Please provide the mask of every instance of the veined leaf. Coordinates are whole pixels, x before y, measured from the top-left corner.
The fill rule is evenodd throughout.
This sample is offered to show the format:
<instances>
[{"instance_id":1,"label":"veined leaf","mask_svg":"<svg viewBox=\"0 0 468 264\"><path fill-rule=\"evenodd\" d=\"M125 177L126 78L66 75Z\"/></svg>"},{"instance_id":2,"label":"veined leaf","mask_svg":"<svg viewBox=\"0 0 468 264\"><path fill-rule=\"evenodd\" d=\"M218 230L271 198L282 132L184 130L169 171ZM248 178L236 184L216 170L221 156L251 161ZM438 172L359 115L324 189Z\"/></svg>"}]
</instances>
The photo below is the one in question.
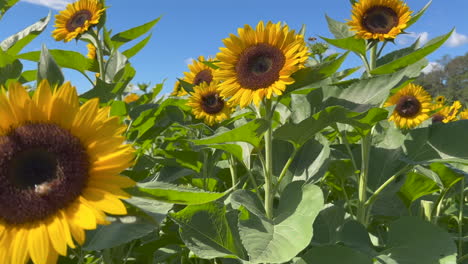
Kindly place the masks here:
<instances>
[{"instance_id":1,"label":"veined leaf","mask_svg":"<svg viewBox=\"0 0 468 264\"><path fill-rule=\"evenodd\" d=\"M326 15L326 19L328 24L329 30L335 37L335 38L340 39L347 38L355 35L354 33L349 30L349 26L345 23L340 22L333 19Z\"/></svg>"},{"instance_id":2,"label":"veined leaf","mask_svg":"<svg viewBox=\"0 0 468 264\"><path fill-rule=\"evenodd\" d=\"M87 58L80 53L72 51L64 50L54 49L48 51L54 58L56 62L60 67L72 69L76 70L80 72L84 72L92 67L93 61ZM39 62L40 58L40 51L34 51L32 52L23 53L18 55L18 58L27 60L32 61Z\"/></svg>"},{"instance_id":3,"label":"veined leaf","mask_svg":"<svg viewBox=\"0 0 468 264\"><path fill-rule=\"evenodd\" d=\"M448 34L437 37L433 39L427 43L421 48L405 56L399 58L386 64L382 65L371 71L372 74L385 74L392 73L400 69L417 62L436 50L448 39L454 30L451 30Z\"/></svg>"},{"instance_id":4,"label":"veined leaf","mask_svg":"<svg viewBox=\"0 0 468 264\"><path fill-rule=\"evenodd\" d=\"M418 173L411 172L407 174L406 180L404 184L401 188L398 194L402 200L408 208L410 207L412 202L425 195L432 194L440 189L434 181L427 177Z\"/></svg>"},{"instance_id":5,"label":"veined leaf","mask_svg":"<svg viewBox=\"0 0 468 264\"><path fill-rule=\"evenodd\" d=\"M37 78L37 82L40 83L43 79L47 79L51 87L57 86L61 85L64 81L64 77L62 72L60 68L57 64L53 57L45 46L42 47L38 64Z\"/></svg>"},{"instance_id":6,"label":"veined leaf","mask_svg":"<svg viewBox=\"0 0 468 264\"><path fill-rule=\"evenodd\" d=\"M177 186L175 185L163 182L150 182L148 183L140 184L136 187L141 197L143 194L146 198L150 198L161 201L169 203L192 205L208 203L216 200L226 195L230 190L222 193L211 192L207 192L198 188Z\"/></svg>"},{"instance_id":7,"label":"veined leaf","mask_svg":"<svg viewBox=\"0 0 468 264\"><path fill-rule=\"evenodd\" d=\"M337 47L343 49L350 51L352 51L364 56L366 55L366 42L362 39L354 38L356 37L352 36L351 37L340 39L331 39L323 37L320 37L328 43Z\"/></svg>"},{"instance_id":8,"label":"veined leaf","mask_svg":"<svg viewBox=\"0 0 468 264\"><path fill-rule=\"evenodd\" d=\"M43 32L49 22L51 13L49 12L47 16L41 19L37 22L31 25L17 33L7 38L0 43L0 47L3 51L7 51L9 54L14 55L18 54L24 47L34 39L41 33Z\"/></svg>"},{"instance_id":9,"label":"veined leaf","mask_svg":"<svg viewBox=\"0 0 468 264\"><path fill-rule=\"evenodd\" d=\"M171 214L172 219L180 226L180 235L185 244L198 256L203 258L228 257L237 257L242 259L246 259L246 254L241 242L238 232L237 223L237 211L228 212L222 203L213 202L202 205L191 205L176 213Z\"/></svg>"},{"instance_id":10,"label":"veined leaf","mask_svg":"<svg viewBox=\"0 0 468 264\"><path fill-rule=\"evenodd\" d=\"M117 48L124 44L137 38L141 36L146 33L153 28L156 23L160 20L160 17L149 22L144 24L116 34L110 38L114 44L114 47Z\"/></svg>"}]
</instances>

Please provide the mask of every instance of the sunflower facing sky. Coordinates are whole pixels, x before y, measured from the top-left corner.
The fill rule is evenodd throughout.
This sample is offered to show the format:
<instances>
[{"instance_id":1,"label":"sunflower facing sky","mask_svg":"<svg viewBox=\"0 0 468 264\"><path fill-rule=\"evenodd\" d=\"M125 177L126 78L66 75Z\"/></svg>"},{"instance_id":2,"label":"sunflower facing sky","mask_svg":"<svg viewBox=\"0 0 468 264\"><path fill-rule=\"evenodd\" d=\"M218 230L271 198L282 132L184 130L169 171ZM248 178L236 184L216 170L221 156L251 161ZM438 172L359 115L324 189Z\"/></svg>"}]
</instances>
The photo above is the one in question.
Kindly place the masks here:
<instances>
[{"instance_id":1,"label":"sunflower facing sky","mask_svg":"<svg viewBox=\"0 0 468 264\"><path fill-rule=\"evenodd\" d=\"M269 22L265 25L261 20L255 30L248 25L238 29L238 36L231 34L230 37L223 40L226 47L222 47L216 57L220 62L216 64L219 68L215 72L215 79L221 81L219 89L222 96L229 99L233 104L239 104L241 108L245 107L253 102L257 105L266 97L268 99L275 95L281 95L285 90L287 85L294 83L294 79L290 76L303 66L308 57L308 50L302 36L297 34L287 26L280 23L274 24Z\"/></svg>"},{"instance_id":2,"label":"sunflower facing sky","mask_svg":"<svg viewBox=\"0 0 468 264\"><path fill-rule=\"evenodd\" d=\"M216 82L212 82L208 84L204 82L199 85L194 87L194 91L189 98L187 104L188 106L192 107L192 111L197 119L203 119L205 123L209 125L213 125L229 118L232 111L232 108L229 103L224 100L222 96L221 97L217 88L218 84Z\"/></svg>"},{"instance_id":3,"label":"sunflower facing sky","mask_svg":"<svg viewBox=\"0 0 468 264\"><path fill-rule=\"evenodd\" d=\"M347 23L351 28L351 30L356 32L356 37L369 40L372 39L376 39L383 41L386 39L393 39L406 28L412 12L404 2L400 0L360 0L354 4L352 10L352 19Z\"/></svg>"},{"instance_id":4,"label":"sunflower facing sky","mask_svg":"<svg viewBox=\"0 0 468 264\"><path fill-rule=\"evenodd\" d=\"M101 3L97 0L80 0L73 3L68 4L65 10L60 11L55 17L56 18L56 22L54 26L56 29L52 32L52 36L58 41L62 41L67 42L78 37L81 34L86 32L90 27L99 23L99 20L104 11Z\"/></svg>"},{"instance_id":5,"label":"sunflower facing sky","mask_svg":"<svg viewBox=\"0 0 468 264\"><path fill-rule=\"evenodd\" d=\"M110 107L100 108L98 99L92 99L80 106L75 88L68 82L53 91L46 81L42 81L31 98L21 83L11 84L7 92L0 91L0 191L0 259L2 263L15 264L26 264L30 258L35 264L57 263L58 255L66 256L68 247L74 248L85 241L85 230L96 229L98 224L108 224L105 213L120 215L126 214L126 208L121 200L130 197L122 188L132 187L135 183L130 179L118 174L133 164L134 150L131 145L123 144L125 139L121 134L125 131L125 126L119 125L119 117L109 117Z\"/></svg>"},{"instance_id":6,"label":"sunflower facing sky","mask_svg":"<svg viewBox=\"0 0 468 264\"><path fill-rule=\"evenodd\" d=\"M408 84L397 92L397 93L390 97L384 105L384 107L395 105L394 111L389 119L395 123L397 127L404 129L414 128L429 118L429 113L431 110L431 96L421 86L413 84Z\"/></svg>"}]
</instances>

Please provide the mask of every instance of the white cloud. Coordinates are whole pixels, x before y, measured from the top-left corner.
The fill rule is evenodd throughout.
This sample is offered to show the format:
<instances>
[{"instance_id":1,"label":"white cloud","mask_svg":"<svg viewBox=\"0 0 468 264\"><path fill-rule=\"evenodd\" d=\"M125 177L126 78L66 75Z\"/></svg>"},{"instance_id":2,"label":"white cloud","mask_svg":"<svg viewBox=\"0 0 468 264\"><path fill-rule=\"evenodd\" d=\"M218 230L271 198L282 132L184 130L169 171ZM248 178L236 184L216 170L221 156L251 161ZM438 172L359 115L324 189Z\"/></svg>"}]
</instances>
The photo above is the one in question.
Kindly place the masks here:
<instances>
[{"instance_id":1,"label":"white cloud","mask_svg":"<svg viewBox=\"0 0 468 264\"><path fill-rule=\"evenodd\" d=\"M443 67L440 63L434 62L429 62L429 64L421 71L425 74L429 73L436 70L442 70L443 68Z\"/></svg>"},{"instance_id":2,"label":"white cloud","mask_svg":"<svg viewBox=\"0 0 468 264\"><path fill-rule=\"evenodd\" d=\"M450 47L456 47L468 44L468 36L461 34L460 34L455 31L454 31L448 40L447 39L446 45Z\"/></svg>"},{"instance_id":3,"label":"white cloud","mask_svg":"<svg viewBox=\"0 0 468 264\"><path fill-rule=\"evenodd\" d=\"M407 34L401 34L397 39L397 43L401 45L407 45L412 44L417 40L415 39L420 38L420 45L423 45L428 42L429 38L429 33L427 32L419 32L421 33L414 32L410 32Z\"/></svg>"},{"instance_id":4,"label":"white cloud","mask_svg":"<svg viewBox=\"0 0 468 264\"><path fill-rule=\"evenodd\" d=\"M71 0L21 0L24 2L44 6L53 9L58 10L62 10L66 8L67 4L71 3L73 1Z\"/></svg>"}]
</instances>

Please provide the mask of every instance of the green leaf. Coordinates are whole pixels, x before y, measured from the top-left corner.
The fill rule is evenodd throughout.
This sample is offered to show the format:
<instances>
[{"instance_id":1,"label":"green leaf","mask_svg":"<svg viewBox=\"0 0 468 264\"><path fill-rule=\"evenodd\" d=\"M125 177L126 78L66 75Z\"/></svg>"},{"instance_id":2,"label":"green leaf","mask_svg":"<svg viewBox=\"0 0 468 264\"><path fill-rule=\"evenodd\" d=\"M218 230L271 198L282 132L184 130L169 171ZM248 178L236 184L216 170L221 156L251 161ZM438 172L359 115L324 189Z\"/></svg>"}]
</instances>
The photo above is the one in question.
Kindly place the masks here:
<instances>
[{"instance_id":1,"label":"green leaf","mask_svg":"<svg viewBox=\"0 0 468 264\"><path fill-rule=\"evenodd\" d=\"M376 63L377 67L384 65L402 57L410 54L420 48L420 38L418 38L411 46L393 51L378 59Z\"/></svg>"},{"instance_id":2,"label":"green leaf","mask_svg":"<svg viewBox=\"0 0 468 264\"><path fill-rule=\"evenodd\" d=\"M410 207L412 202L423 196L428 195L440 190L436 182L429 178L421 174L413 172L409 172L407 175L406 180L404 184L401 188L398 194L402 200L408 208Z\"/></svg>"},{"instance_id":3,"label":"green leaf","mask_svg":"<svg viewBox=\"0 0 468 264\"><path fill-rule=\"evenodd\" d=\"M358 129L361 133L365 133L377 122L386 118L388 114L386 110L378 108L374 108L364 113L353 112L340 106L332 106L334 107L329 107L307 119L297 124L288 123L278 128L274 133L274 138L288 141L292 143L297 147L302 145L323 129L331 125L338 123L342 123L351 125Z\"/></svg>"},{"instance_id":4,"label":"green leaf","mask_svg":"<svg viewBox=\"0 0 468 264\"><path fill-rule=\"evenodd\" d=\"M423 8L413 15L412 15L410 19L407 23L407 27L411 26L413 24L417 21L419 20L419 19L425 12L431 4L432 2L432 0L430 0Z\"/></svg>"},{"instance_id":5,"label":"green leaf","mask_svg":"<svg viewBox=\"0 0 468 264\"><path fill-rule=\"evenodd\" d=\"M29 70L22 72L20 77L19 77L18 81L24 84L25 83L35 81L37 77L37 70Z\"/></svg>"},{"instance_id":6,"label":"green leaf","mask_svg":"<svg viewBox=\"0 0 468 264\"><path fill-rule=\"evenodd\" d=\"M49 52L54 58L56 62L60 67L72 69L76 70L83 73L88 70L90 70L93 65L93 61L87 58L80 53L73 51L55 49L49 50ZM27 60L32 61L39 62L40 58L40 52L36 51L24 53L18 55L18 58Z\"/></svg>"},{"instance_id":7,"label":"green leaf","mask_svg":"<svg viewBox=\"0 0 468 264\"><path fill-rule=\"evenodd\" d=\"M382 65L371 71L372 74L385 74L392 73L407 66L417 62L424 58L439 48L450 36L454 30L452 29L448 34L437 37L431 40L427 43L421 48L405 56L399 58L386 64Z\"/></svg>"},{"instance_id":8,"label":"green leaf","mask_svg":"<svg viewBox=\"0 0 468 264\"><path fill-rule=\"evenodd\" d=\"M263 119L256 119L242 126L236 128L230 131L214 135L210 137L205 138L198 140L190 140L194 143L198 145L204 145L217 144L231 142L245 142L249 143L255 147L259 147L262 137L263 133L267 130L268 122Z\"/></svg>"},{"instance_id":9,"label":"green leaf","mask_svg":"<svg viewBox=\"0 0 468 264\"><path fill-rule=\"evenodd\" d=\"M163 182L148 182L150 183L138 184L138 191L140 195L149 198L169 203L192 205L208 203L216 200L226 195L230 190L223 193L207 192L197 188L177 186L175 185Z\"/></svg>"},{"instance_id":10,"label":"green leaf","mask_svg":"<svg viewBox=\"0 0 468 264\"><path fill-rule=\"evenodd\" d=\"M390 225L388 237L387 248L377 259L383 260L386 263L410 264L421 263L429 264L446 263L456 263L457 250L455 243L450 235L445 231L439 227L415 217L402 217Z\"/></svg>"},{"instance_id":11,"label":"green leaf","mask_svg":"<svg viewBox=\"0 0 468 264\"><path fill-rule=\"evenodd\" d=\"M115 98L115 94L112 92L115 86L115 84L107 83L101 80L102 79L97 79L96 81L96 85L90 90L80 95L80 97L88 99L97 98L99 98L100 102L104 103L109 101Z\"/></svg>"},{"instance_id":12,"label":"green leaf","mask_svg":"<svg viewBox=\"0 0 468 264\"><path fill-rule=\"evenodd\" d=\"M145 47L151 38L152 34L149 34L148 36L136 44L132 47L122 52L122 53L125 57L130 58L137 54L140 51Z\"/></svg>"},{"instance_id":13,"label":"green leaf","mask_svg":"<svg viewBox=\"0 0 468 264\"><path fill-rule=\"evenodd\" d=\"M264 214L263 208L260 201L256 200L255 195L245 195L246 191L236 191L231 196L232 202L241 205L238 209L242 212L239 217L239 231L242 242L250 257L249 261L252 263L261 263L268 262L279 263L289 261L307 246L311 242L313 231L313 224L314 220L323 206L323 196L322 191L319 187L299 181L295 181L288 185L281 195L279 205L274 214L274 219L267 219Z\"/></svg>"},{"instance_id":14,"label":"green leaf","mask_svg":"<svg viewBox=\"0 0 468 264\"><path fill-rule=\"evenodd\" d=\"M134 196L130 198L125 200L125 202L130 204L138 208L153 219L158 226L166 219L168 211L173 208L173 204L158 201Z\"/></svg>"},{"instance_id":15,"label":"green leaf","mask_svg":"<svg viewBox=\"0 0 468 264\"><path fill-rule=\"evenodd\" d=\"M152 223L136 217L134 216L124 216L126 217L112 218L112 223L109 225L101 225L96 230L88 231L86 242L82 249L89 251L96 251L104 249L112 248L142 237L154 231L155 227Z\"/></svg>"},{"instance_id":16,"label":"green leaf","mask_svg":"<svg viewBox=\"0 0 468 264\"><path fill-rule=\"evenodd\" d=\"M125 116L128 114L127 111L127 106L125 102L121 101L113 101L111 105L110 115L113 116Z\"/></svg>"},{"instance_id":17,"label":"green leaf","mask_svg":"<svg viewBox=\"0 0 468 264\"><path fill-rule=\"evenodd\" d=\"M126 63L124 67L119 73L115 80L116 82L114 87L112 91L113 94L122 94L125 89L133 79L136 73L136 71L130 63Z\"/></svg>"},{"instance_id":18,"label":"green leaf","mask_svg":"<svg viewBox=\"0 0 468 264\"><path fill-rule=\"evenodd\" d=\"M442 163L437 162L430 164L430 169L436 173L439 177L442 183L444 188L447 189L451 188L453 185L460 181L464 177L462 174L458 173L444 164Z\"/></svg>"},{"instance_id":19,"label":"green leaf","mask_svg":"<svg viewBox=\"0 0 468 264\"><path fill-rule=\"evenodd\" d=\"M222 203L213 202L201 205L191 205L176 213L171 214L172 219L180 226L180 235L185 245L199 257L203 258L230 257L238 257L242 259L246 259L246 254L240 239L237 228L237 212L234 211L228 212Z\"/></svg>"},{"instance_id":20,"label":"green leaf","mask_svg":"<svg viewBox=\"0 0 468 264\"><path fill-rule=\"evenodd\" d=\"M339 239L344 245L349 247L369 256L375 256L376 252L373 247L374 247L370 239L369 234L366 228L360 223L354 220L350 220L345 223L340 230Z\"/></svg>"},{"instance_id":21,"label":"green leaf","mask_svg":"<svg viewBox=\"0 0 468 264\"><path fill-rule=\"evenodd\" d=\"M110 55L108 60L107 61L104 66L105 77L107 82L117 82L119 79L119 75L123 72L128 60L124 55L117 50L113 50L112 54Z\"/></svg>"},{"instance_id":22,"label":"green leaf","mask_svg":"<svg viewBox=\"0 0 468 264\"><path fill-rule=\"evenodd\" d=\"M1 0L0 3L0 18L3 17L3 16L10 8L16 4L19 0Z\"/></svg>"},{"instance_id":23,"label":"green leaf","mask_svg":"<svg viewBox=\"0 0 468 264\"><path fill-rule=\"evenodd\" d=\"M354 38L356 37L352 36L351 37L339 39L331 39L323 37L320 37L328 43L342 49L352 51L364 56L366 55L366 43L364 39Z\"/></svg>"},{"instance_id":24,"label":"green leaf","mask_svg":"<svg viewBox=\"0 0 468 264\"><path fill-rule=\"evenodd\" d=\"M29 26L17 33L5 39L0 43L0 47L3 51L7 51L9 54L14 55L18 54L24 47L34 39L41 33L43 32L49 22L51 13L49 12L48 16L41 19L37 22Z\"/></svg>"},{"instance_id":25,"label":"green leaf","mask_svg":"<svg viewBox=\"0 0 468 264\"><path fill-rule=\"evenodd\" d=\"M13 56L0 50L0 84L4 85L6 84L8 80L15 80L19 78L20 78L23 67L22 63L17 59Z\"/></svg>"},{"instance_id":26,"label":"green leaf","mask_svg":"<svg viewBox=\"0 0 468 264\"><path fill-rule=\"evenodd\" d=\"M160 20L160 17L149 22L122 32L118 33L111 37L111 39L114 44L115 48L117 48L124 44L137 38L143 35L153 28L156 23Z\"/></svg>"},{"instance_id":27,"label":"green leaf","mask_svg":"<svg viewBox=\"0 0 468 264\"><path fill-rule=\"evenodd\" d=\"M60 86L64 81L64 77L62 72L60 68L57 64L52 56L49 52L47 48L43 44L38 64L37 81L39 84L44 79L48 80L51 87Z\"/></svg>"},{"instance_id":28,"label":"green leaf","mask_svg":"<svg viewBox=\"0 0 468 264\"><path fill-rule=\"evenodd\" d=\"M315 247L307 251L301 258L306 264L359 264L372 264L373 262L372 258L350 248L338 245L329 245L331 246Z\"/></svg>"},{"instance_id":29,"label":"green leaf","mask_svg":"<svg viewBox=\"0 0 468 264\"><path fill-rule=\"evenodd\" d=\"M339 241L339 230L345 221L345 215L346 213L342 207L330 204L326 204L324 209L320 211L314 223L313 228L313 243L317 243L323 245L334 244Z\"/></svg>"},{"instance_id":30,"label":"green leaf","mask_svg":"<svg viewBox=\"0 0 468 264\"><path fill-rule=\"evenodd\" d=\"M348 54L349 53L345 53L334 60L310 67L305 68L298 71L293 74L292 77L295 81L293 84L287 86L286 93L288 93L298 89L308 87L311 85L317 84L318 82L327 78L331 76L336 73L336 72L341 66Z\"/></svg>"},{"instance_id":31,"label":"green leaf","mask_svg":"<svg viewBox=\"0 0 468 264\"><path fill-rule=\"evenodd\" d=\"M340 22L333 19L326 15L326 19L328 24L329 30L334 36L337 39L342 39L354 36L354 33L349 30L349 26L345 23Z\"/></svg>"}]
</instances>

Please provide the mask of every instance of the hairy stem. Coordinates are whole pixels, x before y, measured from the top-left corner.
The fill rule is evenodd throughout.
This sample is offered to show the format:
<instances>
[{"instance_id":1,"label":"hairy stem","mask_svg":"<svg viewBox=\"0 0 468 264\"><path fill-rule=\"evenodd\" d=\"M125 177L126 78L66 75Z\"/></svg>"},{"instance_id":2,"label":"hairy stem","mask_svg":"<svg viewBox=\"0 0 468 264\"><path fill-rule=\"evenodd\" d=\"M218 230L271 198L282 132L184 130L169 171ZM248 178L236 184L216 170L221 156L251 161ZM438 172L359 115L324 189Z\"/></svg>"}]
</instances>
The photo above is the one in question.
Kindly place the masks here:
<instances>
[{"instance_id":1,"label":"hairy stem","mask_svg":"<svg viewBox=\"0 0 468 264\"><path fill-rule=\"evenodd\" d=\"M265 159L264 168L265 176L264 174L265 180L264 190L265 192L265 207L266 215L269 219L273 219L273 205L274 191L272 179L272 109L271 100L265 100L265 112L266 118L269 123L267 131L264 135L265 145Z\"/></svg>"}]
</instances>

